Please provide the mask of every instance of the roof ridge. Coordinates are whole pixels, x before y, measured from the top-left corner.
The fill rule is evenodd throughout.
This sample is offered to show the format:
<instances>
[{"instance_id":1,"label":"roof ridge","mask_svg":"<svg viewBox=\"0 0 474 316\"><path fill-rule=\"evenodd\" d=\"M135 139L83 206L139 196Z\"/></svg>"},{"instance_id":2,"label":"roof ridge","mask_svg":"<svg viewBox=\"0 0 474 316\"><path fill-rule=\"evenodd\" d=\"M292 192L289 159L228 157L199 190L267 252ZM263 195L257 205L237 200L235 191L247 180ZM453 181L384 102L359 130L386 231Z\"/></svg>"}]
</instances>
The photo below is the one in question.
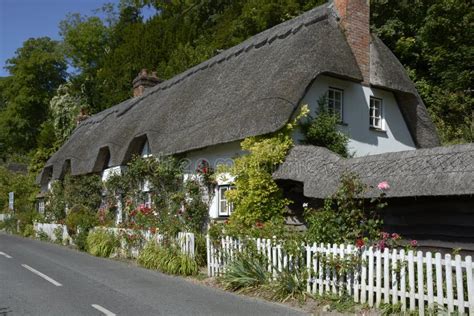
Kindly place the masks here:
<instances>
[{"instance_id":1,"label":"roof ridge","mask_svg":"<svg viewBox=\"0 0 474 316\"><path fill-rule=\"evenodd\" d=\"M328 10L329 6L327 2L301 14L294 18L283 22L252 36L240 43L227 49L224 51L198 64L151 88L144 94L135 100L118 112L117 118L125 114L138 103L150 96L154 94L172 87L199 72L203 70L211 68L218 64L228 60L252 49L257 49L278 39L286 39L289 35L293 35L300 31L304 26L306 27L321 21L326 20L329 16ZM261 37L265 34L271 35L271 31L277 32L271 36L267 36L260 39L257 37ZM295 25L292 25L296 20L301 22ZM276 30L281 29L279 32Z\"/></svg>"}]
</instances>

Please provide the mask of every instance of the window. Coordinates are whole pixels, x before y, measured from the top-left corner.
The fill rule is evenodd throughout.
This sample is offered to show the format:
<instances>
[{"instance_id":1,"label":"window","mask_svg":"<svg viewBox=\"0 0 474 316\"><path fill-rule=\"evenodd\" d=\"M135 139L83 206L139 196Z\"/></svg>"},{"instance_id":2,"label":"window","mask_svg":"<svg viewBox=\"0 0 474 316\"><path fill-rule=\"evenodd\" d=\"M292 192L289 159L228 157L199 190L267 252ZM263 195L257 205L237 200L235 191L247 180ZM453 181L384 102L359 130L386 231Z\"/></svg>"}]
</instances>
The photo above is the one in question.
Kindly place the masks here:
<instances>
[{"instance_id":1,"label":"window","mask_svg":"<svg viewBox=\"0 0 474 316\"><path fill-rule=\"evenodd\" d=\"M46 201L42 200L38 202L38 209L39 213L44 214L45 208L45 202Z\"/></svg>"},{"instance_id":2,"label":"window","mask_svg":"<svg viewBox=\"0 0 474 316\"><path fill-rule=\"evenodd\" d=\"M152 207L152 198L151 193L147 192L149 193L146 193L145 200L145 207L150 208Z\"/></svg>"},{"instance_id":3,"label":"window","mask_svg":"<svg viewBox=\"0 0 474 316\"><path fill-rule=\"evenodd\" d=\"M232 203L228 202L225 194L226 194L227 191L232 189L232 187L228 186L219 186L218 191L218 209L219 207L218 215L221 216L230 216L233 210L233 206Z\"/></svg>"},{"instance_id":4,"label":"window","mask_svg":"<svg viewBox=\"0 0 474 316\"><path fill-rule=\"evenodd\" d=\"M371 128L382 129L383 129L382 110L383 112L382 105L382 101L383 100L372 97L370 98L369 123Z\"/></svg>"},{"instance_id":5,"label":"window","mask_svg":"<svg viewBox=\"0 0 474 316\"><path fill-rule=\"evenodd\" d=\"M328 111L333 114L338 118L340 122L343 122L343 90L335 88L329 88L328 93Z\"/></svg>"}]
</instances>

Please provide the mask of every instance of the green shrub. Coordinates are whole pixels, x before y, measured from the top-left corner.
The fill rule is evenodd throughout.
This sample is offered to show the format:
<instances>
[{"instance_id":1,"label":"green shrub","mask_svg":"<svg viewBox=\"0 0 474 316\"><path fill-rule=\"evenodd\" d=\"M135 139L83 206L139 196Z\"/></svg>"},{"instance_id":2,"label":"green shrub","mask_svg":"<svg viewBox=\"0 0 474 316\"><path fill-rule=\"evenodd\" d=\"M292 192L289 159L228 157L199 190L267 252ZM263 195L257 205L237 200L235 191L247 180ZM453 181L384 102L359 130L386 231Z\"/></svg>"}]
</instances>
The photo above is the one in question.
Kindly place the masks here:
<instances>
[{"instance_id":1,"label":"green shrub","mask_svg":"<svg viewBox=\"0 0 474 316\"><path fill-rule=\"evenodd\" d=\"M319 210L307 209L305 212L305 219L308 225L306 235L308 242L325 243L342 243L346 242L353 243L358 239L365 238L369 240L377 240L380 235L380 231L382 222L379 217L378 211L385 206L381 199L384 195L383 192L379 198L369 201L364 198L364 194L367 190L367 186L361 182L359 178L353 174L344 174L341 178L341 183L337 192L332 196L325 200L324 207Z\"/></svg>"},{"instance_id":2,"label":"green shrub","mask_svg":"<svg viewBox=\"0 0 474 316\"><path fill-rule=\"evenodd\" d=\"M327 106L328 102L326 94L318 100L319 109L316 117L308 116L308 118L301 122L300 126L305 138L303 139L304 143L327 148L343 157L349 157L347 146L349 140L348 136L339 131L337 126L339 122L339 118L329 111Z\"/></svg>"},{"instance_id":3,"label":"green shrub","mask_svg":"<svg viewBox=\"0 0 474 316\"><path fill-rule=\"evenodd\" d=\"M90 229L94 227L97 223L97 219L94 213L84 206L76 205L71 209L66 218L66 224L69 234L73 240L74 244L76 245L79 250L85 251L87 246L87 237Z\"/></svg>"},{"instance_id":4,"label":"green shrub","mask_svg":"<svg viewBox=\"0 0 474 316\"><path fill-rule=\"evenodd\" d=\"M224 273L219 279L219 282L227 289L233 290L233 291L260 286L268 283L270 276L267 270L267 261L265 257L259 254L254 253L251 251L243 251L245 252L238 253L234 259L228 264Z\"/></svg>"},{"instance_id":5,"label":"green shrub","mask_svg":"<svg viewBox=\"0 0 474 316\"><path fill-rule=\"evenodd\" d=\"M50 239L46 232L45 232L42 230L40 230L40 231L36 233L36 236L39 240L44 241L50 241Z\"/></svg>"},{"instance_id":6,"label":"green shrub","mask_svg":"<svg viewBox=\"0 0 474 316\"><path fill-rule=\"evenodd\" d=\"M22 233L23 236L26 237L35 237L35 233L34 226L31 224L27 224L24 229Z\"/></svg>"},{"instance_id":7,"label":"green shrub","mask_svg":"<svg viewBox=\"0 0 474 316\"><path fill-rule=\"evenodd\" d=\"M118 246L119 246L119 242L115 235L111 232L104 230L99 229L99 230L90 231L86 239L86 248L89 253L95 256L104 257L109 257L116 251Z\"/></svg>"},{"instance_id":8,"label":"green shrub","mask_svg":"<svg viewBox=\"0 0 474 316\"><path fill-rule=\"evenodd\" d=\"M59 244L62 244L63 242L63 228L60 226L59 226L55 228L53 232L55 237L55 242Z\"/></svg>"},{"instance_id":9,"label":"green shrub","mask_svg":"<svg viewBox=\"0 0 474 316\"><path fill-rule=\"evenodd\" d=\"M141 252L137 260L140 265L146 268L153 269L169 274L186 276L189 275L196 275L199 271L198 265L195 259L181 252L176 246L172 244L167 247L163 247L152 241L147 243Z\"/></svg>"},{"instance_id":10,"label":"green shrub","mask_svg":"<svg viewBox=\"0 0 474 316\"><path fill-rule=\"evenodd\" d=\"M7 232L13 234L17 233L17 220L16 216L12 216L14 215L11 216L3 221L3 229Z\"/></svg>"}]
</instances>

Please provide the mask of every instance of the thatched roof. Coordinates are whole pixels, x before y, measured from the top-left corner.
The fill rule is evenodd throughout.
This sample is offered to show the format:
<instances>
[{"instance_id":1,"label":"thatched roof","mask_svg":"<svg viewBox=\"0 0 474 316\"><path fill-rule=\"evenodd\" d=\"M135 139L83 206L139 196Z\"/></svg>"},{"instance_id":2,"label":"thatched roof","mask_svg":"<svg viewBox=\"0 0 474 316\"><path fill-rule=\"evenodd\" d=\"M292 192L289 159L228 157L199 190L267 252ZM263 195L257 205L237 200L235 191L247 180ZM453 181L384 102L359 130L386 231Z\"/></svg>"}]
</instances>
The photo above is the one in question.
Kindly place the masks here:
<instances>
[{"instance_id":1,"label":"thatched roof","mask_svg":"<svg viewBox=\"0 0 474 316\"><path fill-rule=\"evenodd\" d=\"M382 192L376 188L381 181L387 181L391 188L386 193L388 197L446 196L461 195L474 195L474 143L450 146L389 153L346 159L337 155L325 148L313 146L295 146L290 152L286 160L273 175L275 179L296 181L304 184L304 195L308 197L323 199L337 191L341 175L345 173L355 173L367 185L373 187L367 193L367 197L376 197Z\"/></svg>"},{"instance_id":2,"label":"thatched roof","mask_svg":"<svg viewBox=\"0 0 474 316\"><path fill-rule=\"evenodd\" d=\"M97 172L105 151L110 151L110 165L123 165L146 135L152 153L174 154L238 140L248 137L273 132L281 128L294 114L306 90L317 76L326 74L361 82L362 77L347 41L337 22L330 5L325 4L252 37L240 44L150 89L141 97L133 98L95 115L80 124L68 141L46 162L46 168L37 179L44 182L49 172L55 179L62 176L66 165L70 165L72 175ZM410 116L407 120L415 142L421 147L437 145L437 135L430 121L426 124L426 110L402 66L380 40L375 38L371 50L373 71L371 81L376 85L396 92L405 103L401 105L403 113Z\"/></svg>"}]
</instances>

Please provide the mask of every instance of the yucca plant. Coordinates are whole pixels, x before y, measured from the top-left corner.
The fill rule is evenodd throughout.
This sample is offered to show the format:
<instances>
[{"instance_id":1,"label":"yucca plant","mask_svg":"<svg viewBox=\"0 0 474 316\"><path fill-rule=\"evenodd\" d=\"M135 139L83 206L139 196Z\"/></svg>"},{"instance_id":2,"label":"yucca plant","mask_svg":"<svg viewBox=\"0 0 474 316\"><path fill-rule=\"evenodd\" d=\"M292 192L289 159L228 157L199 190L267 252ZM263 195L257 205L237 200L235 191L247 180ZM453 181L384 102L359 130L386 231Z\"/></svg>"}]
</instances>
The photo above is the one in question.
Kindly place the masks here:
<instances>
[{"instance_id":1,"label":"yucca plant","mask_svg":"<svg viewBox=\"0 0 474 316\"><path fill-rule=\"evenodd\" d=\"M94 230L89 233L86 240L86 248L89 253L95 256L102 257L110 257L117 249L119 245L119 242L115 235L111 232L108 232L104 230Z\"/></svg>"},{"instance_id":2,"label":"yucca plant","mask_svg":"<svg viewBox=\"0 0 474 316\"><path fill-rule=\"evenodd\" d=\"M287 268L282 271L278 273L276 280L269 285L270 289L273 294L271 299L282 301L280 302L285 302L290 299L296 299L301 302L306 300L306 298L311 295L306 291L307 279L307 271L303 268L296 268L291 269Z\"/></svg>"},{"instance_id":3,"label":"yucca plant","mask_svg":"<svg viewBox=\"0 0 474 316\"><path fill-rule=\"evenodd\" d=\"M236 255L235 259L228 264L224 273L219 279L220 283L227 289L235 291L247 288L256 287L268 283L269 278L269 274L267 271L267 259L263 256L249 251L245 251Z\"/></svg>"}]
</instances>

